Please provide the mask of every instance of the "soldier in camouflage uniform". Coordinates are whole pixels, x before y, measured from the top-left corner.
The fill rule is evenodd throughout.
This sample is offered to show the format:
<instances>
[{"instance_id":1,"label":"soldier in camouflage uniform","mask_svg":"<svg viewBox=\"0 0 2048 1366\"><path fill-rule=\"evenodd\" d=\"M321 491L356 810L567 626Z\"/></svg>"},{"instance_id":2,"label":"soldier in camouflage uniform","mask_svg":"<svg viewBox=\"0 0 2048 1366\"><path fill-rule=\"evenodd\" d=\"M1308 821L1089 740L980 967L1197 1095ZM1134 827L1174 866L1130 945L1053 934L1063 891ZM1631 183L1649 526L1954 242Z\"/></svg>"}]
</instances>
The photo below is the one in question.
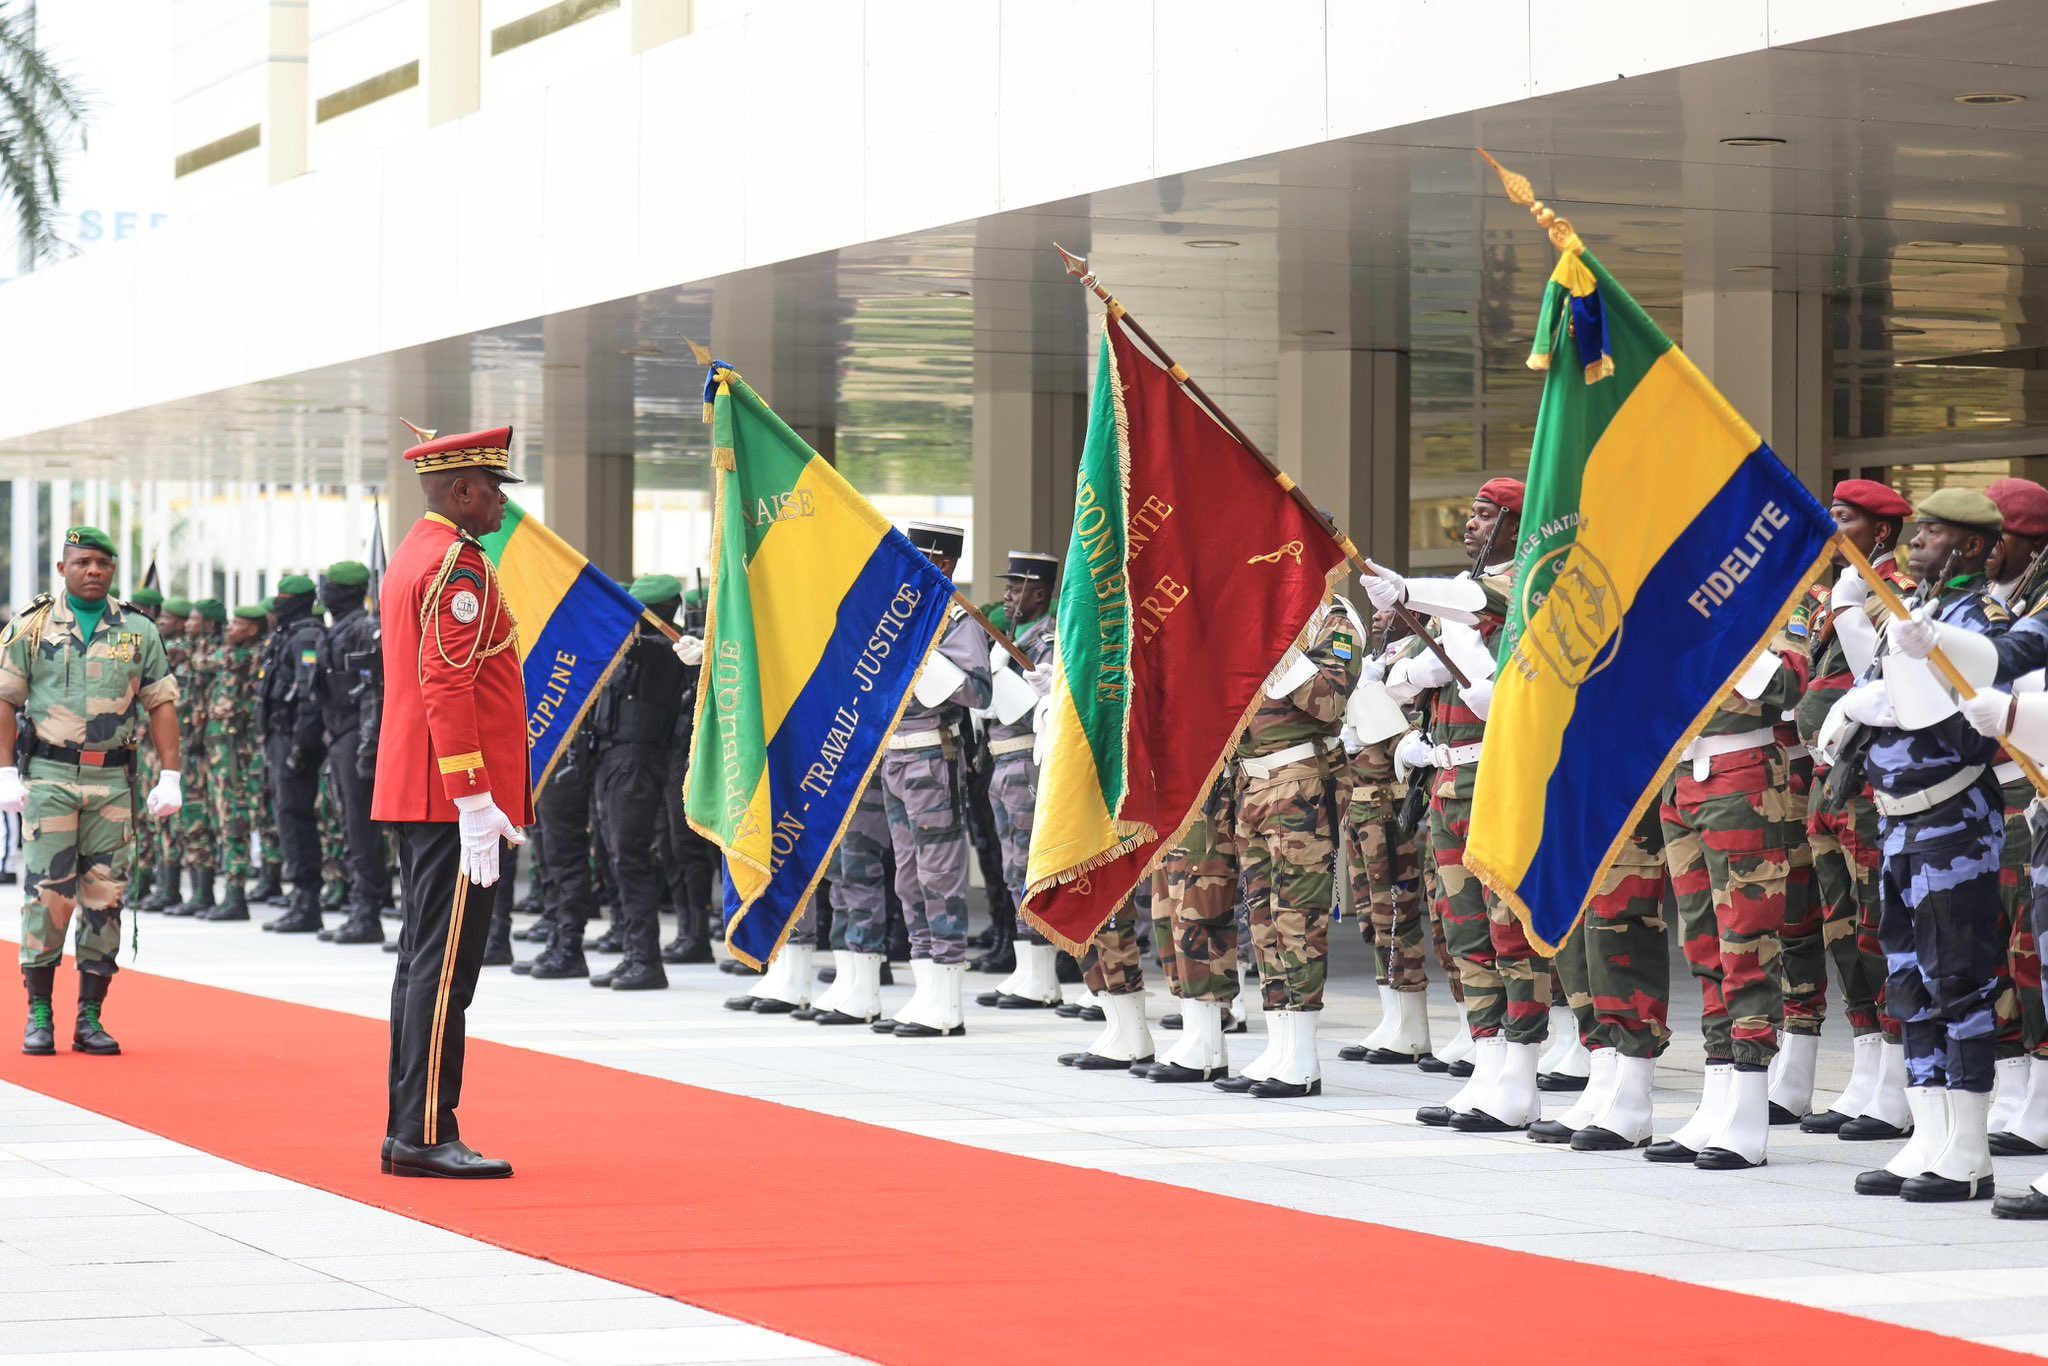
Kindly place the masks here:
<instances>
[{"instance_id":1,"label":"soldier in camouflage uniform","mask_svg":"<svg viewBox=\"0 0 2048 1366\"><path fill-rule=\"evenodd\" d=\"M208 598L195 602L186 626L187 676L181 683L187 714L195 720L184 732L184 797L177 837L183 866L191 872L191 891L184 901L165 910L173 916L195 916L216 906L215 881L218 859L218 830L215 823L212 790L214 768L224 760L208 748L203 719L210 714L212 692L220 678L222 634L228 613L220 599Z\"/></svg>"},{"instance_id":2,"label":"soldier in camouflage uniform","mask_svg":"<svg viewBox=\"0 0 2048 1366\"><path fill-rule=\"evenodd\" d=\"M1236 831L1251 936L1269 1037L1266 1051L1237 1077L1217 1080L1217 1088L1261 1098L1297 1098L1321 1093L1321 1073L1316 1041L1328 968L1328 927L1336 897L1334 864L1349 787L1340 735L1346 707L1360 677L1365 635L1341 600L1325 604L1304 630L1301 642L1276 664L1234 749Z\"/></svg>"},{"instance_id":3,"label":"soldier in camouflage uniform","mask_svg":"<svg viewBox=\"0 0 2048 1366\"><path fill-rule=\"evenodd\" d=\"M1473 1071L1465 1086L1448 1104L1419 1107L1418 1121L1476 1132L1498 1132L1524 1128L1541 1116L1537 1069L1549 1030L1551 976L1548 963L1535 952L1509 910L1496 902L1462 864L1493 682L1492 665L1514 585L1513 547L1518 533L1525 487L1517 480L1496 477L1474 495L1464 542L1477 570L1452 579L1403 579L1385 570L1365 584L1376 610L1390 610L1400 601L1437 617L1446 648L1463 656L1472 687L1461 688L1435 654L1415 650L1393 667L1387 678L1389 693L1403 703L1435 688L1434 721L1429 737L1411 732L1395 749L1398 763L1432 785L1430 843L1437 881L1437 910L1461 983L1474 1046Z\"/></svg>"},{"instance_id":4,"label":"soldier in camouflage uniform","mask_svg":"<svg viewBox=\"0 0 2048 1366\"><path fill-rule=\"evenodd\" d=\"M40 596L0 634L0 757L0 810L23 815L23 894L20 958L30 1006L22 1050L31 1055L54 1054L53 984L72 919L78 917L75 955L81 976L73 1051L117 1055L121 1047L103 1028L101 1013L116 968L122 907L135 843L135 753L146 732L162 768L145 806L153 819L174 814L181 800L177 735L178 691L154 623L108 596L116 570L116 549L104 531L74 526L64 536L61 597ZM26 754L26 774L12 765L18 749Z\"/></svg>"},{"instance_id":5,"label":"soldier in camouflage uniform","mask_svg":"<svg viewBox=\"0 0 2048 1366\"><path fill-rule=\"evenodd\" d=\"M1810 1108L1811 1082L1819 1025L1825 1014L1825 974L1820 958L1832 962L1854 1040L1849 1085L1828 1109L1806 1113L1799 1126L1809 1133L1837 1133L1851 1122L1883 1133L1906 1119L1902 1084L1880 1091L1880 1077L1904 1078L1898 1022L1882 1010L1886 965L1877 945L1878 817L1866 782L1838 798L1831 790L1831 765L1817 752L1805 823L1813 855L1819 930L1817 940L1788 932L1785 938L1787 1036L1781 1041L1781 1064L1771 1089L1774 1122ZM1811 750L1817 745L1827 714L1873 661L1881 605L1856 573L1842 566L1833 588L1817 586L1794 615L1787 629L1804 640L1809 675L1795 712L1800 742ZM1831 504L1839 532L1857 546L1896 590L1910 593L1914 585L1898 568L1896 552L1911 504L1884 484L1858 479L1838 483ZM1811 1032L1794 1022L1811 1020Z\"/></svg>"},{"instance_id":6,"label":"soldier in camouflage uniform","mask_svg":"<svg viewBox=\"0 0 2048 1366\"><path fill-rule=\"evenodd\" d=\"M877 1021L871 1028L903 1037L940 1037L964 1033L960 996L966 967L968 846L964 818L965 774L961 771L959 738L968 709L988 707L992 694L987 634L956 604L876 771L896 864L895 884L908 922L915 993L893 1021ZM909 537L948 577L955 571L965 540L959 528L914 521L905 529Z\"/></svg>"},{"instance_id":7,"label":"soldier in camouflage uniform","mask_svg":"<svg viewBox=\"0 0 2048 1366\"><path fill-rule=\"evenodd\" d=\"M1139 917L1150 917L1151 882L1149 878L1124 901L1092 939L1083 963L1083 981L1104 1012L1104 1028L1085 1050L1059 1054L1059 1064L1087 1070L1124 1070L1139 1077L1148 1074L1153 1060L1153 1041L1145 1014L1146 1001L1141 950L1136 930Z\"/></svg>"},{"instance_id":8,"label":"soldier in camouflage uniform","mask_svg":"<svg viewBox=\"0 0 2048 1366\"><path fill-rule=\"evenodd\" d=\"M857 798L834 859L831 873L834 913L830 936L835 966L834 982L814 1003L814 1021L822 1026L880 1023L882 978L886 970L888 921L885 889L889 828L878 774L871 776Z\"/></svg>"},{"instance_id":9,"label":"soldier in camouflage uniform","mask_svg":"<svg viewBox=\"0 0 2048 1366\"><path fill-rule=\"evenodd\" d=\"M1920 501L1911 547L1914 575L1935 588L1931 602L1913 621L1890 623L1891 640L1902 654L1885 654L1880 675L1854 688L1839 704L1844 717L1874 730L1865 761L1881 819L1880 937L1890 969L1887 1004L1902 1023L1913 1137L1884 1167L1857 1176L1857 1192L1931 1203L1985 1198L1993 1189L1988 1123L1995 1064L1995 1005L2006 948L1998 875L2005 824L2003 797L1991 767L1999 745L1982 730L2007 731L2013 704L1988 686L1969 715L1958 714L1939 676L1921 661L1937 643L1964 675L1986 686L2010 664L1997 640L2011 627L2010 613L1987 589L1982 569L2003 525L1996 503L1980 492L1946 487Z\"/></svg>"},{"instance_id":10,"label":"soldier in camouflage uniform","mask_svg":"<svg viewBox=\"0 0 2048 1366\"><path fill-rule=\"evenodd\" d=\"M145 820L137 835L134 872L126 899L136 911L150 908L148 904L154 895L157 872L161 859L159 823ZM160 620L165 597L157 589L144 586L129 596L128 605L157 626L160 639L165 634ZM143 790L153 787L161 770L149 746L140 746L137 755L138 787Z\"/></svg>"},{"instance_id":11,"label":"soldier in camouflage uniform","mask_svg":"<svg viewBox=\"0 0 2048 1366\"><path fill-rule=\"evenodd\" d=\"M152 860L156 868L151 894L140 903L138 910L165 911L182 902L182 858L179 839L180 817L146 822L141 856ZM193 605L184 598L165 598L156 621L173 677L178 680L182 691L189 694L189 649L185 628Z\"/></svg>"},{"instance_id":12,"label":"soldier in camouflage uniform","mask_svg":"<svg viewBox=\"0 0 2048 1366\"><path fill-rule=\"evenodd\" d=\"M200 912L199 918L214 921L238 921L250 919L245 887L252 872L252 840L268 801L257 729L257 717L266 615L258 604L238 606L218 653L220 666L209 689L204 720L206 752L210 759L207 790L219 843L219 870L225 885L214 908Z\"/></svg>"},{"instance_id":13,"label":"soldier in camouflage uniform","mask_svg":"<svg viewBox=\"0 0 2048 1366\"><path fill-rule=\"evenodd\" d=\"M1182 1038L1144 1073L1154 1083L1184 1083L1228 1078L1226 1033L1229 1007L1239 993L1239 857L1234 778L1227 765L1179 840L1157 866L1154 888L1155 939L1173 992L1181 1000Z\"/></svg>"}]
</instances>

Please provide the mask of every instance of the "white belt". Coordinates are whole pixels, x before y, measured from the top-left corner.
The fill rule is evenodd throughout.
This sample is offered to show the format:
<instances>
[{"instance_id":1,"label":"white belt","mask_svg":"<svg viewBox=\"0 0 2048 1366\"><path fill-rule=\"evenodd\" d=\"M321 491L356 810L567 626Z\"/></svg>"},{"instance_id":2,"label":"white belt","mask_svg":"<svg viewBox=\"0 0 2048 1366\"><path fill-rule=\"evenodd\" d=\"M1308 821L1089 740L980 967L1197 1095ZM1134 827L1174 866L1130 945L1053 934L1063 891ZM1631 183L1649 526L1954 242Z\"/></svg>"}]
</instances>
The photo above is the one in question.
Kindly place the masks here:
<instances>
[{"instance_id":1,"label":"white belt","mask_svg":"<svg viewBox=\"0 0 2048 1366\"><path fill-rule=\"evenodd\" d=\"M1705 781L1711 774L1711 759L1720 755L1762 748L1776 743L1776 732L1769 727L1742 733L1698 737L1687 746L1680 758L1692 762L1692 775L1695 781Z\"/></svg>"},{"instance_id":2,"label":"white belt","mask_svg":"<svg viewBox=\"0 0 2048 1366\"><path fill-rule=\"evenodd\" d=\"M1787 759L1794 760L1809 757L1812 751L1807 745L1797 744L1786 748Z\"/></svg>"},{"instance_id":3,"label":"white belt","mask_svg":"<svg viewBox=\"0 0 2048 1366\"><path fill-rule=\"evenodd\" d=\"M1317 752L1317 745L1313 742L1305 742L1274 753L1254 758L1241 756L1236 762L1244 775L1254 780L1264 780L1281 769L1293 764L1314 758Z\"/></svg>"},{"instance_id":4,"label":"white belt","mask_svg":"<svg viewBox=\"0 0 2048 1366\"><path fill-rule=\"evenodd\" d=\"M914 750L942 746L952 739L952 734L948 729L940 728L935 730L892 734L886 747L891 750Z\"/></svg>"},{"instance_id":5,"label":"white belt","mask_svg":"<svg viewBox=\"0 0 2048 1366\"><path fill-rule=\"evenodd\" d=\"M1894 796L1877 789L1873 793L1875 804L1880 815L1895 817L1915 814L1929 810L1967 790L1983 776L1986 768L1982 764L1969 766L1943 781L1909 794Z\"/></svg>"},{"instance_id":6,"label":"white belt","mask_svg":"<svg viewBox=\"0 0 2048 1366\"><path fill-rule=\"evenodd\" d=\"M1439 769L1450 769L1475 763L1479 760L1484 741L1476 741L1468 744L1453 746L1439 744L1432 749L1432 764Z\"/></svg>"},{"instance_id":7,"label":"white belt","mask_svg":"<svg viewBox=\"0 0 2048 1366\"><path fill-rule=\"evenodd\" d=\"M1026 734L1009 738L989 740L988 748L991 757L1000 757L1010 754L1028 752L1034 748L1037 738L1035 734Z\"/></svg>"},{"instance_id":8,"label":"white belt","mask_svg":"<svg viewBox=\"0 0 2048 1366\"><path fill-rule=\"evenodd\" d=\"M2022 781L2025 776L2024 771L2016 761L2009 760L1996 765L1992 770L1994 776L2002 787Z\"/></svg>"}]
</instances>

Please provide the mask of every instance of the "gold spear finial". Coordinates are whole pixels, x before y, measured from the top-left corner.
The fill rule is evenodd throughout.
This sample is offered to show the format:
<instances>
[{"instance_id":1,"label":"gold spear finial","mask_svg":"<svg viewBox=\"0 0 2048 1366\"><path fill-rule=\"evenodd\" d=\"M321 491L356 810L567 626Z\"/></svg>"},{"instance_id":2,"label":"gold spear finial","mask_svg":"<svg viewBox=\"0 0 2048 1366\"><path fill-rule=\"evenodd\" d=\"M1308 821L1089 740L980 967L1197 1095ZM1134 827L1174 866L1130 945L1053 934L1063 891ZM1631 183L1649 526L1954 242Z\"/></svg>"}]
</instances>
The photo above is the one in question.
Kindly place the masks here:
<instances>
[{"instance_id":1,"label":"gold spear finial","mask_svg":"<svg viewBox=\"0 0 2048 1366\"><path fill-rule=\"evenodd\" d=\"M1499 176L1511 201L1528 208L1538 223L1545 228L1554 246L1560 251L1577 253L1583 251L1584 245L1569 222L1561 217L1535 197L1532 184L1527 177L1506 169L1483 148L1475 148Z\"/></svg>"},{"instance_id":2,"label":"gold spear finial","mask_svg":"<svg viewBox=\"0 0 2048 1366\"><path fill-rule=\"evenodd\" d=\"M686 336L679 333L683 341L690 347L696 363L700 365L709 365L714 358L712 351Z\"/></svg>"},{"instance_id":3,"label":"gold spear finial","mask_svg":"<svg viewBox=\"0 0 2048 1366\"><path fill-rule=\"evenodd\" d=\"M398 418L402 425L411 431L419 444L425 444L434 440L438 433L433 429L423 429L402 416Z\"/></svg>"},{"instance_id":4,"label":"gold spear finial","mask_svg":"<svg viewBox=\"0 0 2048 1366\"><path fill-rule=\"evenodd\" d=\"M1088 271L1087 258L1073 254L1054 242L1054 249L1061 255L1067 273L1076 278L1086 278Z\"/></svg>"}]
</instances>

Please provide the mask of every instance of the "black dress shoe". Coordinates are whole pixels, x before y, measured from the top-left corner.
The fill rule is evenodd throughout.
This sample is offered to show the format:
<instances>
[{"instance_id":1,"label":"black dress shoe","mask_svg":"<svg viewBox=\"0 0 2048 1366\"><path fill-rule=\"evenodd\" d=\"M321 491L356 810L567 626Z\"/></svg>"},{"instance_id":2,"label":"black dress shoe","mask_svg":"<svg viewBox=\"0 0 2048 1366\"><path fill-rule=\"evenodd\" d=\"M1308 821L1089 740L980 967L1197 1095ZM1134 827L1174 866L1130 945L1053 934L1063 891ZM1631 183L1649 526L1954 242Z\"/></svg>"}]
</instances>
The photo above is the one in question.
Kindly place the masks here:
<instances>
[{"instance_id":1,"label":"black dress shoe","mask_svg":"<svg viewBox=\"0 0 2048 1366\"><path fill-rule=\"evenodd\" d=\"M1901 1128L1870 1115L1865 1115L1848 1120L1836 1131L1836 1137L1846 1141L1885 1141L1907 1137L1911 1132L1911 1128Z\"/></svg>"},{"instance_id":2,"label":"black dress shoe","mask_svg":"<svg viewBox=\"0 0 2048 1366\"><path fill-rule=\"evenodd\" d=\"M1062 1055L1061 1062L1083 1071L1099 1070L1103 1071L1126 1070L1142 1065L1150 1066L1152 1057L1131 1061L1109 1058L1089 1052L1076 1055ZM1074 1061L1068 1063L1068 1056L1074 1056Z\"/></svg>"},{"instance_id":3,"label":"black dress shoe","mask_svg":"<svg viewBox=\"0 0 2048 1366\"><path fill-rule=\"evenodd\" d=\"M1061 1018L1071 1019L1079 1017L1083 1007L1077 1002L1064 1002L1054 1007L1054 1014Z\"/></svg>"},{"instance_id":4,"label":"black dress shoe","mask_svg":"<svg viewBox=\"0 0 2048 1366\"><path fill-rule=\"evenodd\" d=\"M1257 1081L1253 1078L1241 1074L1237 1076L1229 1076L1213 1081L1212 1085L1217 1089L1232 1094L1248 1094Z\"/></svg>"},{"instance_id":5,"label":"black dress shoe","mask_svg":"<svg viewBox=\"0 0 2048 1366\"><path fill-rule=\"evenodd\" d=\"M1772 1101L1769 1105L1769 1124L1773 1126L1789 1125L1799 1123L1804 1116L1796 1114L1786 1107Z\"/></svg>"},{"instance_id":6,"label":"black dress shoe","mask_svg":"<svg viewBox=\"0 0 2048 1366\"><path fill-rule=\"evenodd\" d=\"M1854 1180L1854 1190L1858 1195L1892 1197L1899 1196L1906 1180L1883 1167L1859 1173Z\"/></svg>"},{"instance_id":7,"label":"black dress shoe","mask_svg":"<svg viewBox=\"0 0 2048 1366\"><path fill-rule=\"evenodd\" d=\"M1537 1086L1540 1091L1555 1093L1570 1093L1583 1091L1589 1082L1587 1077L1553 1073L1547 1073L1538 1075Z\"/></svg>"},{"instance_id":8,"label":"black dress shoe","mask_svg":"<svg viewBox=\"0 0 2048 1366\"><path fill-rule=\"evenodd\" d=\"M967 1032L963 1023L947 1029L941 1029L918 1023L903 1022L896 1024L891 1032L898 1038L931 1038L954 1037L963 1035Z\"/></svg>"},{"instance_id":9,"label":"black dress shoe","mask_svg":"<svg viewBox=\"0 0 2048 1366\"><path fill-rule=\"evenodd\" d=\"M890 1017L884 1016L878 1018L870 1023L871 1032L884 1035L893 1035L898 1022Z\"/></svg>"},{"instance_id":10,"label":"black dress shoe","mask_svg":"<svg viewBox=\"0 0 2048 1366\"><path fill-rule=\"evenodd\" d=\"M816 1014L813 1018L814 1023L826 1026L841 1026L874 1023L870 1019L856 1016L837 1010L829 1010Z\"/></svg>"},{"instance_id":11,"label":"black dress shoe","mask_svg":"<svg viewBox=\"0 0 2048 1366\"><path fill-rule=\"evenodd\" d=\"M1574 1132L1569 1146L1575 1151L1623 1151L1646 1146L1648 1139L1632 1143L1613 1131L1597 1126L1590 1126Z\"/></svg>"},{"instance_id":12,"label":"black dress shoe","mask_svg":"<svg viewBox=\"0 0 2048 1366\"><path fill-rule=\"evenodd\" d=\"M1054 1003L1022 997L1007 993L999 993L994 1004L1000 1009L1013 1010L1041 1010L1053 1008Z\"/></svg>"},{"instance_id":13,"label":"black dress shoe","mask_svg":"<svg viewBox=\"0 0 2048 1366\"><path fill-rule=\"evenodd\" d=\"M1081 1021L1100 1023L1106 1021L1106 1015L1102 1007L1090 1005L1082 1007L1077 1017Z\"/></svg>"},{"instance_id":14,"label":"black dress shoe","mask_svg":"<svg viewBox=\"0 0 2048 1366\"><path fill-rule=\"evenodd\" d=\"M2000 1195L1994 1199L1993 1212L1995 1217L2007 1219L2039 1220L2048 1219L2048 1197L2029 1188L2020 1194L2012 1196Z\"/></svg>"},{"instance_id":15,"label":"black dress shoe","mask_svg":"<svg viewBox=\"0 0 2048 1366\"><path fill-rule=\"evenodd\" d=\"M816 1019L820 1012L812 1005L807 1005L798 1008L791 1012L791 1019L799 1021L808 1022Z\"/></svg>"},{"instance_id":16,"label":"black dress shoe","mask_svg":"<svg viewBox=\"0 0 2048 1366\"><path fill-rule=\"evenodd\" d=\"M1430 1055L1420 1055L1394 1050L1374 1048L1366 1051L1363 1060L1370 1065L1419 1065L1421 1061Z\"/></svg>"},{"instance_id":17,"label":"black dress shoe","mask_svg":"<svg viewBox=\"0 0 2048 1366\"><path fill-rule=\"evenodd\" d=\"M992 990L987 992L977 994L974 999L977 1006L993 1008L999 1004L1000 994Z\"/></svg>"},{"instance_id":18,"label":"black dress shoe","mask_svg":"<svg viewBox=\"0 0 2048 1366\"><path fill-rule=\"evenodd\" d=\"M393 1139L390 1143L388 1167L390 1174L401 1177L427 1177L461 1179L499 1179L512 1176L511 1164L503 1160L484 1158L458 1139L429 1146L416 1145Z\"/></svg>"},{"instance_id":19,"label":"black dress shoe","mask_svg":"<svg viewBox=\"0 0 2048 1366\"><path fill-rule=\"evenodd\" d=\"M1645 1157L1648 1161L1666 1164L1694 1164L1700 1152L1670 1139L1653 1141L1645 1150Z\"/></svg>"},{"instance_id":20,"label":"black dress shoe","mask_svg":"<svg viewBox=\"0 0 2048 1366\"><path fill-rule=\"evenodd\" d=\"M1154 1063L1145 1074L1150 1081L1163 1084L1182 1084L1216 1080L1228 1076L1227 1071L1222 1068L1208 1069L1187 1067L1176 1063L1160 1061Z\"/></svg>"},{"instance_id":21,"label":"black dress shoe","mask_svg":"<svg viewBox=\"0 0 2048 1366\"><path fill-rule=\"evenodd\" d=\"M1533 1141L1546 1144L1570 1144L1576 1131L1566 1126L1559 1121L1545 1119L1531 1124L1527 1131L1528 1137Z\"/></svg>"},{"instance_id":22,"label":"black dress shoe","mask_svg":"<svg viewBox=\"0 0 2048 1366\"><path fill-rule=\"evenodd\" d=\"M751 1008L753 1013L768 1015L792 1014L797 1008L794 1003L772 998L754 998Z\"/></svg>"},{"instance_id":23,"label":"black dress shoe","mask_svg":"<svg viewBox=\"0 0 2048 1366\"><path fill-rule=\"evenodd\" d=\"M1306 1083L1292 1083L1274 1079L1268 1079L1255 1082L1248 1089L1248 1094L1256 1098L1300 1098L1318 1096L1322 1093L1322 1080L1318 1078Z\"/></svg>"},{"instance_id":24,"label":"black dress shoe","mask_svg":"<svg viewBox=\"0 0 2048 1366\"><path fill-rule=\"evenodd\" d=\"M1142 1079L1148 1079L1154 1064L1150 1059L1133 1061L1128 1067L1129 1075Z\"/></svg>"},{"instance_id":25,"label":"black dress shoe","mask_svg":"<svg viewBox=\"0 0 2048 1366\"><path fill-rule=\"evenodd\" d=\"M1342 1046L1338 1051L1339 1060L1354 1062L1364 1062L1370 1050L1361 1044Z\"/></svg>"},{"instance_id":26,"label":"black dress shoe","mask_svg":"<svg viewBox=\"0 0 2048 1366\"><path fill-rule=\"evenodd\" d=\"M1990 1153L1996 1156L2034 1156L2042 1154L2048 1150L2017 1135L2007 1132L1995 1132L1988 1135Z\"/></svg>"},{"instance_id":27,"label":"black dress shoe","mask_svg":"<svg viewBox=\"0 0 2048 1366\"><path fill-rule=\"evenodd\" d=\"M1449 1118L1449 1127L1459 1132L1474 1133L1507 1133L1522 1131L1527 1126L1507 1123L1483 1111L1475 1110L1455 1112Z\"/></svg>"},{"instance_id":28,"label":"black dress shoe","mask_svg":"<svg viewBox=\"0 0 2048 1366\"><path fill-rule=\"evenodd\" d=\"M1059 1065L1072 1067L1076 1065L1080 1059L1090 1055L1085 1052L1068 1052L1058 1056L1057 1060Z\"/></svg>"},{"instance_id":29,"label":"black dress shoe","mask_svg":"<svg viewBox=\"0 0 2048 1366\"><path fill-rule=\"evenodd\" d=\"M733 1011L751 1011L757 998L750 995L741 995L728 998L722 1003L725 1009Z\"/></svg>"},{"instance_id":30,"label":"black dress shoe","mask_svg":"<svg viewBox=\"0 0 2048 1366\"><path fill-rule=\"evenodd\" d=\"M1453 1112L1448 1105L1437 1104L1419 1107L1415 1113L1416 1120L1422 1124L1434 1127L1448 1127L1453 1116Z\"/></svg>"},{"instance_id":31,"label":"black dress shoe","mask_svg":"<svg viewBox=\"0 0 2048 1366\"><path fill-rule=\"evenodd\" d=\"M1995 1194L1995 1181L1990 1177L1966 1181L1953 1180L1930 1171L1905 1180L1900 1192L1901 1198L1909 1202L1922 1203L1943 1203L1992 1199Z\"/></svg>"},{"instance_id":32,"label":"black dress shoe","mask_svg":"<svg viewBox=\"0 0 2048 1366\"><path fill-rule=\"evenodd\" d=\"M666 974L659 962L627 961L610 975L609 989L616 991L642 991L666 989L669 984Z\"/></svg>"},{"instance_id":33,"label":"black dress shoe","mask_svg":"<svg viewBox=\"0 0 2048 1366\"><path fill-rule=\"evenodd\" d=\"M1811 1113L1798 1121L1801 1132L1811 1134L1837 1134L1841 1127L1849 1121L1851 1117L1841 1112L1830 1109L1819 1112Z\"/></svg>"},{"instance_id":34,"label":"black dress shoe","mask_svg":"<svg viewBox=\"0 0 2048 1366\"><path fill-rule=\"evenodd\" d=\"M1453 1066L1432 1054L1421 1057L1415 1061L1419 1070L1429 1074L1441 1074L1448 1073Z\"/></svg>"},{"instance_id":35,"label":"black dress shoe","mask_svg":"<svg viewBox=\"0 0 2048 1366\"><path fill-rule=\"evenodd\" d=\"M1761 1158L1753 1162L1732 1150L1711 1146L1700 1151L1694 1163L1697 1169L1715 1171L1745 1170L1766 1165L1768 1158Z\"/></svg>"},{"instance_id":36,"label":"black dress shoe","mask_svg":"<svg viewBox=\"0 0 2048 1366\"><path fill-rule=\"evenodd\" d=\"M1181 1013L1175 1012L1162 1016L1158 1026L1162 1029L1172 1031L1180 1031L1183 1026L1183 1017Z\"/></svg>"}]
</instances>

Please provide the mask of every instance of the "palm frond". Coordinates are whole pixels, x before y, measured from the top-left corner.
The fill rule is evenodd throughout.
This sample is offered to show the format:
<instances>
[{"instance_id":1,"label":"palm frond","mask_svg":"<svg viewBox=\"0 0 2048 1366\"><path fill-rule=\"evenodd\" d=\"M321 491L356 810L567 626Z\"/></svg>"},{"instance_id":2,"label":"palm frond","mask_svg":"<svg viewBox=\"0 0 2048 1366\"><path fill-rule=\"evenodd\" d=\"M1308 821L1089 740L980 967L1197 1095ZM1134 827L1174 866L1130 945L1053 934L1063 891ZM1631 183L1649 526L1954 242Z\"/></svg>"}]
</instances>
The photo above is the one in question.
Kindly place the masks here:
<instances>
[{"instance_id":1,"label":"palm frond","mask_svg":"<svg viewBox=\"0 0 2048 1366\"><path fill-rule=\"evenodd\" d=\"M10 205L32 261L52 254L63 246L56 216L62 201L64 161L74 145L84 148L90 103L83 90L34 43L27 25L5 0L0 0L0 201Z\"/></svg>"}]
</instances>

